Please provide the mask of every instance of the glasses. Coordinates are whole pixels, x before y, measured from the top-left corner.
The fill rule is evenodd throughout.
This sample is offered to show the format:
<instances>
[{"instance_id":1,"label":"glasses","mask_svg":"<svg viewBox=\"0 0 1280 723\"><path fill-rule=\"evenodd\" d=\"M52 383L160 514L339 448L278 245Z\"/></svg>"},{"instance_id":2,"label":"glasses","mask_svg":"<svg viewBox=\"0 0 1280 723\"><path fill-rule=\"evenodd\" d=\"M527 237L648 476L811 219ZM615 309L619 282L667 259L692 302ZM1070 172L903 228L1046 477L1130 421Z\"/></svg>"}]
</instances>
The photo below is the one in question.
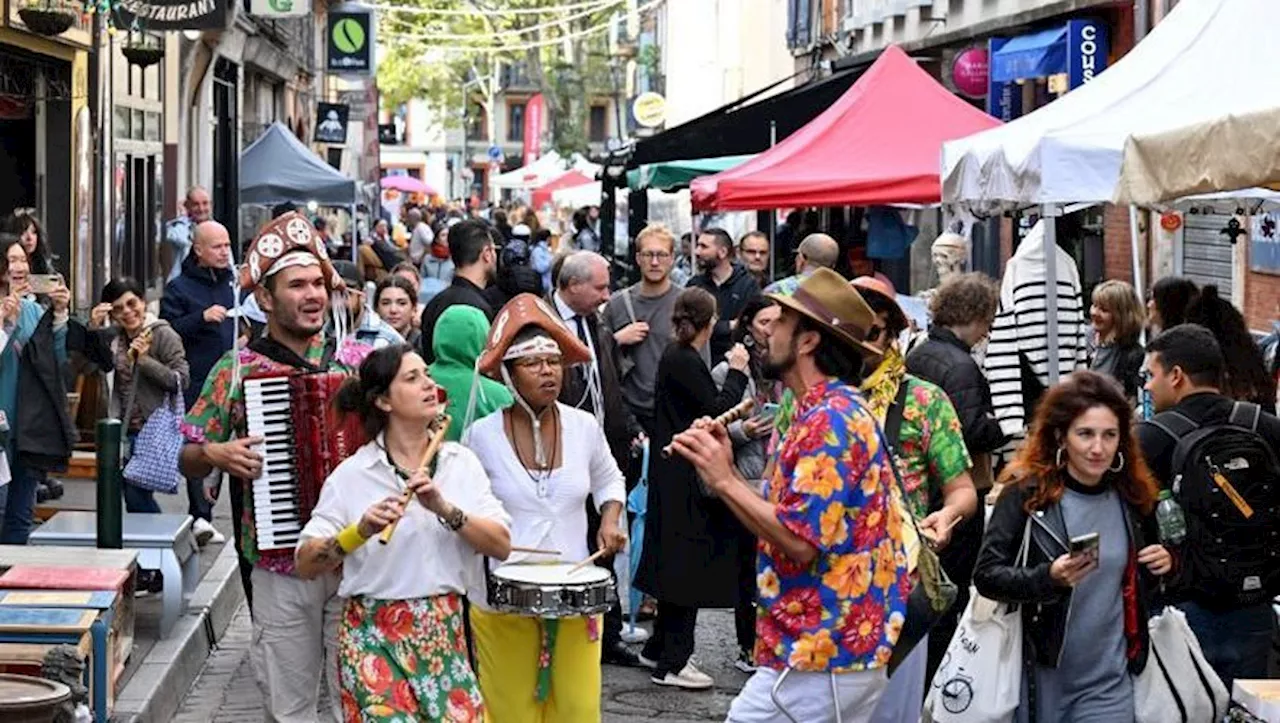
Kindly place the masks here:
<instances>
[{"instance_id":1,"label":"glasses","mask_svg":"<svg viewBox=\"0 0 1280 723\"><path fill-rule=\"evenodd\" d=\"M640 259L651 262L658 261L664 261L670 259L673 255L669 252L644 252L636 254Z\"/></svg>"},{"instance_id":2,"label":"glasses","mask_svg":"<svg viewBox=\"0 0 1280 723\"><path fill-rule=\"evenodd\" d=\"M544 369L553 370L559 369L562 365L562 358L557 356L555 357L534 357L518 359L513 364L518 368L536 371L540 371Z\"/></svg>"}]
</instances>

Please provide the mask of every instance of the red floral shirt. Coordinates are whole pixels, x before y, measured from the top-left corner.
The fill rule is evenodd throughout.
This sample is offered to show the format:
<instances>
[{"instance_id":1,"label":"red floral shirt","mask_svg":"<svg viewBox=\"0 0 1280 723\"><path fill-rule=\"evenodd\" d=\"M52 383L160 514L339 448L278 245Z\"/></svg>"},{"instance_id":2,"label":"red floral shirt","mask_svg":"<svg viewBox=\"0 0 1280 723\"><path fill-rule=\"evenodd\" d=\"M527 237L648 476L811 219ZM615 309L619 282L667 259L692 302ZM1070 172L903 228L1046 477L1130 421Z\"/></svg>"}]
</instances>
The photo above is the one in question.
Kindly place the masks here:
<instances>
[{"instance_id":1,"label":"red floral shirt","mask_svg":"<svg viewBox=\"0 0 1280 723\"><path fill-rule=\"evenodd\" d=\"M886 665L903 624L910 585L902 529L903 521L890 504L893 465L874 419L858 390L835 379L815 385L797 404L795 418L782 442L774 475L766 484L766 496L776 507L776 517L789 530L812 545L819 553L812 564L804 568L763 539L759 545L756 663L775 669L842 672L870 670Z\"/></svg>"},{"instance_id":2,"label":"red floral shirt","mask_svg":"<svg viewBox=\"0 0 1280 723\"><path fill-rule=\"evenodd\" d=\"M189 442L201 444L208 442L220 443L246 435L243 382L246 377L279 373L293 369L246 347L238 352L240 383L233 385L233 361L236 350L227 351L210 371L199 398L187 412L183 425L183 432ZM252 485L246 484L243 491L243 509L241 517L241 553L248 562L278 573L292 575L294 568L293 556L260 558L257 546ZM337 350L329 366L329 370L353 373L373 348L348 338ZM307 362L318 363L323 359L324 336L318 334L311 341L305 356Z\"/></svg>"}]
</instances>

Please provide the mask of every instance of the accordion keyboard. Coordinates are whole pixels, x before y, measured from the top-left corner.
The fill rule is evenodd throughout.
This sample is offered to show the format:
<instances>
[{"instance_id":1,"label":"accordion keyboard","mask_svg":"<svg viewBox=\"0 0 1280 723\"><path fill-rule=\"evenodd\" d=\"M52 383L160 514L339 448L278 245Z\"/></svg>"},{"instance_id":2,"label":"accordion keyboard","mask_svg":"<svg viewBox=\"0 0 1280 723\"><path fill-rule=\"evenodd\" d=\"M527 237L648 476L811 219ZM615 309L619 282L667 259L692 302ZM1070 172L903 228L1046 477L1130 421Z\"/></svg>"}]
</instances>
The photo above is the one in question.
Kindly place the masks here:
<instances>
[{"instance_id":1,"label":"accordion keyboard","mask_svg":"<svg viewBox=\"0 0 1280 723\"><path fill-rule=\"evenodd\" d=\"M261 476L251 482L258 549L264 551L295 548L304 524L300 513L295 430L291 413L289 376L276 376L244 380L247 431L250 436L260 436L265 440L259 449L264 458Z\"/></svg>"}]
</instances>

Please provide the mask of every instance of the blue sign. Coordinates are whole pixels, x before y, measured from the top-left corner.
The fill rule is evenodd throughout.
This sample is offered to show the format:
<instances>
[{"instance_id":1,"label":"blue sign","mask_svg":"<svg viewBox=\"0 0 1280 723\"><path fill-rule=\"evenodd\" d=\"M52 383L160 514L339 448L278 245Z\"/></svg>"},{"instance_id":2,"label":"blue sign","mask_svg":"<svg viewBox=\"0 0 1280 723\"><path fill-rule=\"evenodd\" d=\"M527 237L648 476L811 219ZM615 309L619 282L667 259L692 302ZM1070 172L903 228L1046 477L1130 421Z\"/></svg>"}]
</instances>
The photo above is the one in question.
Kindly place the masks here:
<instances>
[{"instance_id":1,"label":"blue sign","mask_svg":"<svg viewBox=\"0 0 1280 723\"><path fill-rule=\"evenodd\" d=\"M488 158L492 161L496 162L504 160L504 154L501 148L496 145L491 145L488 150Z\"/></svg>"},{"instance_id":2,"label":"blue sign","mask_svg":"<svg viewBox=\"0 0 1280 723\"><path fill-rule=\"evenodd\" d=\"M1085 20L1071 20L1068 24L1068 46L1067 69L1070 89L1074 89L1089 82L1106 68L1109 51L1108 28L1102 21L1087 19Z\"/></svg>"},{"instance_id":3,"label":"blue sign","mask_svg":"<svg viewBox=\"0 0 1280 723\"><path fill-rule=\"evenodd\" d=\"M1012 120L1022 115L1022 89L1017 83L998 81L994 79L994 73L989 73L986 103L986 113L1005 122ZM994 58L997 52L1008 42L1008 38L989 38L988 43L988 58Z\"/></svg>"}]
</instances>

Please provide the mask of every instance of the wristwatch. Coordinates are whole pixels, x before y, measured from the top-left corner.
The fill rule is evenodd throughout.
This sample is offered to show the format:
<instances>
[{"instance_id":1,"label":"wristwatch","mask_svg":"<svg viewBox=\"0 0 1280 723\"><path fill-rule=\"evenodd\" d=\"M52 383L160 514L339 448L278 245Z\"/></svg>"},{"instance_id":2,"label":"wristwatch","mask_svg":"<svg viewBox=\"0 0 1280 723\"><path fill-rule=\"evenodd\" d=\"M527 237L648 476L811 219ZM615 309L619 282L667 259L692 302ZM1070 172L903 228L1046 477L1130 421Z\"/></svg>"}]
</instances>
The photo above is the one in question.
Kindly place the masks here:
<instances>
[{"instance_id":1,"label":"wristwatch","mask_svg":"<svg viewBox=\"0 0 1280 723\"><path fill-rule=\"evenodd\" d=\"M438 520L445 528L452 532L456 532L462 528L467 523L467 515L461 508L454 506L451 512L447 515L438 515Z\"/></svg>"}]
</instances>

